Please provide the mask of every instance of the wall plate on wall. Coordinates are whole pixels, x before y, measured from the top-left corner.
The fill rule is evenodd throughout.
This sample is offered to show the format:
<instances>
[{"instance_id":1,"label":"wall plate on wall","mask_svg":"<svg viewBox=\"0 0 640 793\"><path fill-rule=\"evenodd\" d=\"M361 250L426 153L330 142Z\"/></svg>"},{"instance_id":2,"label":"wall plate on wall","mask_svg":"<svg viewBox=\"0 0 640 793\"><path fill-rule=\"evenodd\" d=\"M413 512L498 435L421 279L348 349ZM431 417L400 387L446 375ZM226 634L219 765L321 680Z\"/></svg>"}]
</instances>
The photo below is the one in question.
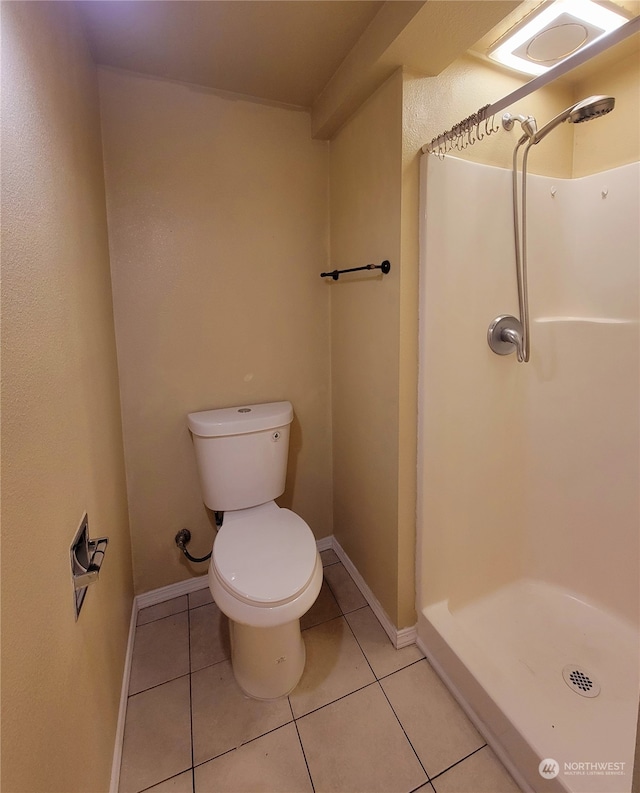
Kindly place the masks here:
<instances>
[{"instance_id":1,"label":"wall plate on wall","mask_svg":"<svg viewBox=\"0 0 640 793\"><path fill-rule=\"evenodd\" d=\"M74 597L75 619L77 620L82 607L88 586L98 580L98 577L108 542L106 537L93 540L89 539L88 520L88 515L85 513L70 548L70 558L72 578L74 589Z\"/></svg>"}]
</instances>

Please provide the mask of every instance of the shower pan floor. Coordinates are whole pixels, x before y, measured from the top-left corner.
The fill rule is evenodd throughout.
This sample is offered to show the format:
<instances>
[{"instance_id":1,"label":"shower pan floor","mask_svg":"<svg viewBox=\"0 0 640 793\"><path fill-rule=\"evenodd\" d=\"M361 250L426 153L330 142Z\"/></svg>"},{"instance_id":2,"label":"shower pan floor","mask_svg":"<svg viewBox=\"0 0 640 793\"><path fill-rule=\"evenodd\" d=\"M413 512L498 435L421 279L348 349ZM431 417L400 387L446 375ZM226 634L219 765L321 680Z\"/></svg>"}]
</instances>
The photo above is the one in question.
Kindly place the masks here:
<instances>
[{"instance_id":1,"label":"shower pan floor","mask_svg":"<svg viewBox=\"0 0 640 793\"><path fill-rule=\"evenodd\" d=\"M638 709L638 634L629 623L577 597L574 593L541 581L522 579L456 609L445 600L425 608L419 622L419 643L501 745L532 789L578 793L625 793L630 790ZM542 759L555 759L559 770L557 777L548 781L540 775L538 766Z\"/></svg>"}]
</instances>

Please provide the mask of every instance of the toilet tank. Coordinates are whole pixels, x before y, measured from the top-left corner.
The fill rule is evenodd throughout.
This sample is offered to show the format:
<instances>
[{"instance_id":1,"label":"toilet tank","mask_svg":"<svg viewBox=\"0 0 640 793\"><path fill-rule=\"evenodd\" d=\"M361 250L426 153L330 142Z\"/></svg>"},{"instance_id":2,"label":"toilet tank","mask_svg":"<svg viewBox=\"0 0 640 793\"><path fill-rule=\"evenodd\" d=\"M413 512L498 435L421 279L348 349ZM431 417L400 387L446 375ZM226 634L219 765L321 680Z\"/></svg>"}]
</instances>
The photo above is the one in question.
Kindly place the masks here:
<instances>
[{"instance_id":1,"label":"toilet tank","mask_svg":"<svg viewBox=\"0 0 640 793\"><path fill-rule=\"evenodd\" d=\"M284 493L288 453L290 425L293 417L293 410L290 401L209 410L188 414L188 425L192 434L204 503L213 511L228 511L249 508L272 500Z\"/></svg>"}]
</instances>

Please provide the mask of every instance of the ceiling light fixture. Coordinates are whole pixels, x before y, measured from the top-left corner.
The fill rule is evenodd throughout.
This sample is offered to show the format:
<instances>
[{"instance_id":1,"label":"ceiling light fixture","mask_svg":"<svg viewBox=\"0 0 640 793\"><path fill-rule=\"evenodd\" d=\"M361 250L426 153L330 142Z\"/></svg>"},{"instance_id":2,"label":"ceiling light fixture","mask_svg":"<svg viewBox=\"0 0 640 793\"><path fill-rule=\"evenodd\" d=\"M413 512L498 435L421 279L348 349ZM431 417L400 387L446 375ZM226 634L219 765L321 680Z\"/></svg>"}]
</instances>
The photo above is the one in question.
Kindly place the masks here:
<instances>
[{"instance_id":1,"label":"ceiling light fixture","mask_svg":"<svg viewBox=\"0 0 640 793\"><path fill-rule=\"evenodd\" d=\"M530 16L494 44L487 54L489 58L515 70L533 75L540 75L577 51L626 23L628 18L591 0L555 0L534 16Z\"/></svg>"}]
</instances>

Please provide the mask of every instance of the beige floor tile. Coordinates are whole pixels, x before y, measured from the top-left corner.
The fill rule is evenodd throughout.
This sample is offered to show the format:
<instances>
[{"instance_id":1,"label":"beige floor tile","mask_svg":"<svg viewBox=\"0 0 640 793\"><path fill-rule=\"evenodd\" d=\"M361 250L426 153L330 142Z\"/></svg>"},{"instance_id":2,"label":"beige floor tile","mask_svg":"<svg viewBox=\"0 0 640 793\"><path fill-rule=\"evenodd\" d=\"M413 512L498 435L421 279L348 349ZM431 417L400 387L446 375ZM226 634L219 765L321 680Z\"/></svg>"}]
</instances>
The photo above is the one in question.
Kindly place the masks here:
<instances>
[{"instance_id":1,"label":"beige floor tile","mask_svg":"<svg viewBox=\"0 0 640 793\"><path fill-rule=\"evenodd\" d=\"M190 769L184 772L148 789L143 793L193 793L193 771Z\"/></svg>"},{"instance_id":2,"label":"beige floor tile","mask_svg":"<svg viewBox=\"0 0 640 793\"><path fill-rule=\"evenodd\" d=\"M312 787L295 726L291 723L265 735L228 753L197 767L195 771L195 793L312 793Z\"/></svg>"},{"instance_id":3,"label":"beige floor tile","mask_svg":"<svg viewBox=\"0 0 640 793\"><path fill-rule=\"evenodd\" d=\"M381 684L390 701L393 708L430 777L434 776L483 745L484 741L425 659L382 679Z\"/></svg>"},{"instance_id":4,"label":"beige floor tile","mask_svg":"<svg viewBox=\"0 0 640 793\"><path fill-rule=\"evenodd\" d=\"M186 611L154 621L136 628L130 679L129 694L134 694L188 673L189 669L188 615Z\"/></svg>"},{"instance_id":5,"label":"beige floor tile","mask_svg":"<svg viewBox=\"0 0 640 793\"><path fill-rule=\"evenodd\" d=\"M374 681L375 677L343 617L313 627L303 633L306 649L306 664L301 680L289 697L295 717L298 717L350 693Z\"/></svg>"},{"instance_id":6,"label":"beige floor tile","mask_svg":"<svg viewBox=\"0 0 640 793\"><path fill-rule=\"evenodd\" d=\"M137 625L143 625L155 620L187 610L188 606L187 596L183 595L142 609L139 612L137 618Z\"/></svg>"},{"instance_id":7,"label":"beige floor tile","mask_svg":"<svg viewBox=\"0 0 640 793\"><path fill-rule=\"evenodd\" d=\"M337 617L341 616L341 610L325 580L323 582L322 587L317 599L309 611L301 617L300 624L301 629L304 630L313 626Z\"/></svg>"},{"instance_id":8,"label":"beige floor tile","mask_svg":"<svg viewBox=\"0 0 640 793\"><path fill-rule=\"evenodd\" d=\"M345 616L375 674L379 678L399 670L424 657L422 653L416 645L411 645L398 650L395 648L370 607L366 607L350 613Z\"/></svg>"},{"instance_id":9,"label":"beige floor tile","mask_svg":"<svg viewBox=\"0 0 640 793\"><path fill-rule=\"evenodd\" d=\"M340 607L344 613L349 612L367 605L367 602L351 578L348 572L341 563L337 563L324 568L324 576L330 587Z\"/></svg>"},{"instance_id":10,"label":"beige floor tile","mask_svg":"<svg viewBox=\"0 0 640 793\"><path fill-rule=\"evenodd\" d=\"M330 565L340 562L339 558L333 549L328 549L319 553L324 567Z\"/></svg>"},{"instance_id":11,"label":"beige floor tile","mask_svg":"<svg viewBox=\"0 0 640 793\"><path fill-rule=\"evenodd\" d=\"M407 793L428 780L378 684L375 683L299 720L297 725L316 793Z\"/></svg>"},{"instance_id":12,"label":"beige floor tile","mask_svg":"<svg viewBox=\"0 0 640 793\"><path fill-rule=\"evenodd\" d=\"M125 724L119 792L124 793L136 793L191 768L191 742L189 677L185 676L143 692L129 698Z\"/></svg>"},{"instance_id":13,"label":"beige floor tile","mask_svg":"<svg viewBox=\"0 0 640 793\"><path fill-rule=\"evenodd\" d=\"M286 698L265 702L246 697L235 682L230 661L224 661L192 673L192 720L195 764L199 764L237 747L292 720L291 710Z\"/></svg>"},{"instance_id":14,"label":"beige floor tile","mask_svg":"<svg viewBox=\"0 0 640 793\"><path fill-rule=\"evenodd\" d=\"M190 621L191 665L191 671L195 671L204 667L231 657L228 620L227 616L223 615L215 604L211 603L191 610L189 615Z\"/></svg>"},{"instance_id":15,"label":"beige floor tile","mask_svg":"<svg viewBox=\"0 0 640 793\"><path fill-rule=\"evenodd\" d=\"M520 793L520 789L490 748L488 746L481 749L435 779L432 783L437 793Z\"/></svg>"},{"instance_id":16,"label":"beige floor tile","mask_svg":"<svg viewBox=\"0 0 640 793\"><path fill-rule=\"evenodd\" d=\"M213 602L213 598L208 585L206 587L197 590L188 594L189 608L193 609Z\"/></svg>"}]
</instances>

